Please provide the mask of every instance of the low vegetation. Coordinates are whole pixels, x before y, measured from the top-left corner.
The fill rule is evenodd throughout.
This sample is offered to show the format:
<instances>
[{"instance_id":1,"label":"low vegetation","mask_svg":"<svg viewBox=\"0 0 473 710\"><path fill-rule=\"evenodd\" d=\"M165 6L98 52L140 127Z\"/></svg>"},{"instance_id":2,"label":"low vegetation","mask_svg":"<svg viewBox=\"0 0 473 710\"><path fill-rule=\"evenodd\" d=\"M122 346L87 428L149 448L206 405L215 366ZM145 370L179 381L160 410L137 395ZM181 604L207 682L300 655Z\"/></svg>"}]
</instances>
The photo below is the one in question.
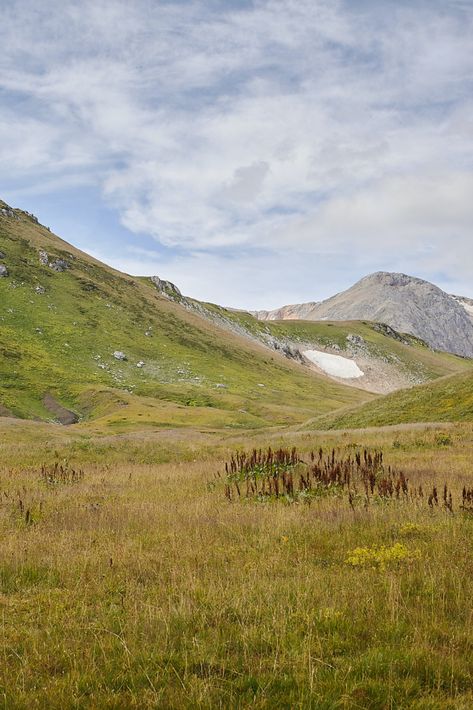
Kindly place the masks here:
<instances>
[{"instance_id":1,"label":"low vegetation","mask_svg":"<svg viewBox=\"0 0 473 710\"><path fill-rule=\"evenodd\" d=\"M285 432L234 436L189 434L185 440L176 439L172 461L158 438L112 436L88 440L89 449L81 449L65 428L48 444L50 427L24 423L36 432L27 465L22 464L25 438L16 424L17 442L4 447L0 472L0 602L2 609L0 695L6 708L223 708L401 708L465 710L473 704L471 600L473 596L473 530L471 465L473 433L471 425L423 427L349 433ZM307 483L323 492L308 498L269 491L269 480L291 476L296 490L305 490ZM390 477L400 483L399 494L385 495L381 481ZM434 488L438 504L427 502ZM224 493L231 480L232 496Z\"/></svg>"},{"instance_id":2,"label":"low vegetation","mask_svg":"<svg viewBox=\"0 0 473 710\"><path fill-rule=\"evenodd\" d=\"M473 422L473 373L468 372L442 378L416 387L411 390L402 390L378 399L367 406L361 406L311 421L306 426L324 429L362 428L373 426L381 426L404 423L427 422Z\"/></svg>"},{"instance_id":3,"label":"low vegetation","mask_svg":"<svg viewBox=\"0 0 473 710\"><path fill-rule=\"evenodd\" d=\"M225 465L225 495L231 502L236 496L256 499L262 503L280 499L288 503L299 502L310 503L312 499L328 495L335 495L345 498L354 511L356 505L363 505L365 509L372 504L385 503L389 501L418 502L425 497L430 508L439 505L439 496L436 484L426 495L422 485L413 484L403 470L383 466L383 451L358 451L353 454L344 454L334 448L326 454L321 446L317 452L311 451L303 458L295 447L264 451L254 449L251 453L237 452ZM446 480L442 489L442 505L453 514L453 497ZM461 494L462 509L467 510L472 496L470 490L464 487Z\"/></svg>"}]
</instances>

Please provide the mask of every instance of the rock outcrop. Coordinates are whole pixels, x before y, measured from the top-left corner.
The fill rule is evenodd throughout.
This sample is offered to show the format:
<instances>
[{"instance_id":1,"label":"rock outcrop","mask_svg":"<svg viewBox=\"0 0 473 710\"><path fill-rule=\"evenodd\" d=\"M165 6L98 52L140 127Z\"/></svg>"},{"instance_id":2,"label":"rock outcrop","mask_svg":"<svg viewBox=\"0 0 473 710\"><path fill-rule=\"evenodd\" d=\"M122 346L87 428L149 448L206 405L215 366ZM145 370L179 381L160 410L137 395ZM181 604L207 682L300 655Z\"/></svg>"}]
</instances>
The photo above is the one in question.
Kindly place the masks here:
<instances>
[{"instance_id":1,"label":"rock outcrop","mask_svg":"<svg viewBox=\"0 0 473 710\"><path fill-rule=\"evenodd\" d=\"M155 285L157 289L162 295L171 300L178 300L178 301L182 299L182 294L178 288L171 282L166 280L161 279L157 276L150 277L151 282Z\"/></svg>"},{"instance_id":2,"label":"rock outcrop","mask_svg":"<svg viewBox=\"0 0 473 710\"><path fill-rule=\"evenodd\" d=\"M49 263L49 267L54 271L59 273L65 271L69 268L69 264L66 260L62 259L55 259L55 260Z\"/></svg>"},{"instance_id":3,"label":"rock outcrop","mask_svg":"<svg viewBox=\"0 0 473 710\"><path fill-rule=\"evenodd\" d=\"M1 217L12 218L16 218L16 214L15 211L4 203L3 202L4 206L0 206L0 215Z\"/></svg>"}]
</instances>

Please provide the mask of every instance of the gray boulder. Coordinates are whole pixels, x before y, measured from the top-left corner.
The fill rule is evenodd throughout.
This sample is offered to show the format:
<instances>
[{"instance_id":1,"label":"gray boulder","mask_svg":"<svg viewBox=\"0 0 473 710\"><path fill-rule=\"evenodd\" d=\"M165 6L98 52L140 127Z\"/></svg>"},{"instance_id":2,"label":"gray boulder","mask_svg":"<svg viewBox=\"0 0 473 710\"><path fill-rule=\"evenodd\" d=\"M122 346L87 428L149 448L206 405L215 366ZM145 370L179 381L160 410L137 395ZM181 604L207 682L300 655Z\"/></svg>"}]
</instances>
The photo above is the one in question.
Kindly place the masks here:
<instances>
[{"instance_id":1,"label":"gray boulder","mask_svg":"<svg viewBox=\"0 0 473 710\"><path fill-rule=\"evenodd\" d=\"M355 334L348 334L346 337L346 341L352 345L357 346L361 346L365 344L365 342L362 336Z\"/></svg>"},{"instance_id":2,"label":"gray boulder","mask_svg":"<svg viewBox=\"0 0 473 710\"><path fill-rule=\"evenodd\" d=\"M0 277L7 277L8 275L8 270L6 266L2 264L0 264Z\"/></svg>"},{"instance_id":3,"label":"gray boulder","mask_svg":"<svg viewBox=\"0 0 473 710\"><path fill-rule=\"evenodd\" d=\"M69 267L69 265L67 261L63 259L57 259L50 263L49 262L49 266L53 271L58 272L62 272L66 271Z\"/></svg>"},{"instance_id":4,"label":"gray boulder","mask_svg":"<svg viewBox=\"0 0 473 710\"><path fill-rule=\"evenodd\" d=\"M113 356L116 360L122 361L126 361L127 359L126 354L121 351L114 351Z\"/></svg>"}]
</instances>

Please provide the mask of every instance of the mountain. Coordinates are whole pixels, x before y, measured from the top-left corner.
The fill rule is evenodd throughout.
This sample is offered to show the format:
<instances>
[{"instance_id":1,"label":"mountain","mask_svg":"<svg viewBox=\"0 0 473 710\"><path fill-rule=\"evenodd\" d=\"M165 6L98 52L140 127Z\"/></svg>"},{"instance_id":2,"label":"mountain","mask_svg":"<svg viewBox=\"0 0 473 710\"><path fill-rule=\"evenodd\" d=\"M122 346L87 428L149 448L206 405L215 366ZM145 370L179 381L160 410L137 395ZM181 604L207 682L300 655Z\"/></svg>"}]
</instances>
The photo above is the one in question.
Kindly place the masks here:
<instances>
[{"instance_id":1,"label":"mountain","mask_svg":"<svg viewBox=\"0 0 473 710\"><path fill-rule=\"evenodd\" d=\"M473 300L447 294L438 287L424 280L399 273L377 272L362 279L349 289L324 301L289 306L273 311L259 311L254 313L261 320L274 320L297 319L320 321L325 320L366 320L385 323L399 332L411 334L425 341L430 347L468 357L473 357Z\"/></svg>"},{"instance_id":2,"label":"mountain","mask_svg":"<svg viewBox=\"0 0 473 710\"><path fill-rule=\"evenodd\" d=\"M79 420L98 421L119 431L131 426L156 427L252 428L301 422L312 416L372 398L371 394L328 379L258 341L234 332L178 301L185 300L173 285L161 280L131 277L108 267L54 235L32 215L0 203L0 414L70 423Z\"/></svg>"}]
</instances>

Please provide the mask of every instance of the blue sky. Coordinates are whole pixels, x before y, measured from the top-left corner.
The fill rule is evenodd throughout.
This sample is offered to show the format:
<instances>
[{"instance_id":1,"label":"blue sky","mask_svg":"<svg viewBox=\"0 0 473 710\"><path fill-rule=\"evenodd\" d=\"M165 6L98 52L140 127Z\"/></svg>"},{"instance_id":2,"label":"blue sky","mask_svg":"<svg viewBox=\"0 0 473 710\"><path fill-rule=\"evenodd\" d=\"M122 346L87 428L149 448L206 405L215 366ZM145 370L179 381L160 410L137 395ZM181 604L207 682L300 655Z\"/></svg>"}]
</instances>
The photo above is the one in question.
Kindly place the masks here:
<instances>
[{"instance_id":1,"label":"blue sky","mask_svg":"<svg viewBox=\"0 0 473 710\"><path fill-rule=\"evenodd\" d=\"M277 0L229 1L85 0L2 0L2 50L0 54L0 198L34 213L60 236L118 268L134 274L155 274L174 281L186 294L232 306L261 308L327 297L373 270L404 271L433 281L450 291L473 296L473 1Z\"/></svg>"}]
</instances>

